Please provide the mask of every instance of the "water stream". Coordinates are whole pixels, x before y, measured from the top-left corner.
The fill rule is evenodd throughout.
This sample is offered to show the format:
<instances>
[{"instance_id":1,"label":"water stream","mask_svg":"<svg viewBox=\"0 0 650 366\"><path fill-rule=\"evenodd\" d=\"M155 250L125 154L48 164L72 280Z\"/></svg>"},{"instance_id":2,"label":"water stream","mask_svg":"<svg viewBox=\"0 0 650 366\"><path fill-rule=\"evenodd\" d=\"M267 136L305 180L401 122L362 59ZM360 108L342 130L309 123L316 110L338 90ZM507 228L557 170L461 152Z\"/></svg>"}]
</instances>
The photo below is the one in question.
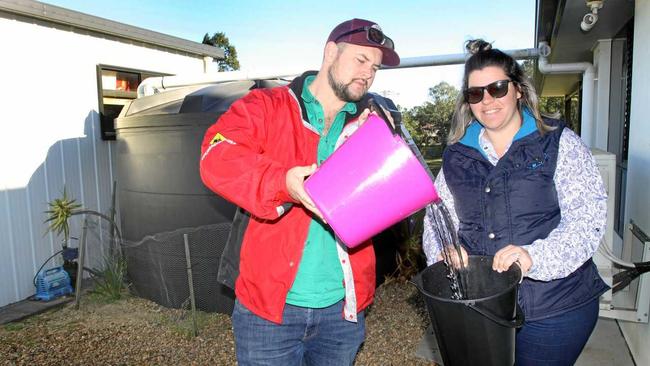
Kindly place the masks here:
<instances>
[{"instance_id":1,"label":"water stream","mask_svg":"<svg viewBox=\"0 0 650 366\"><path fill-rule=\"evenodd\" d=\"M448 210L442 201L439 200L429 205L433 213L434 222L433 225L434 232L441 247L441 256L447 268L447 277L450 282L450 287L452 291L452 299L458 300L465 299L467 286L466 280L467 264L467 257L463 258L460 244L458 238L456 229Z\"/></svg>"}]
</instances>

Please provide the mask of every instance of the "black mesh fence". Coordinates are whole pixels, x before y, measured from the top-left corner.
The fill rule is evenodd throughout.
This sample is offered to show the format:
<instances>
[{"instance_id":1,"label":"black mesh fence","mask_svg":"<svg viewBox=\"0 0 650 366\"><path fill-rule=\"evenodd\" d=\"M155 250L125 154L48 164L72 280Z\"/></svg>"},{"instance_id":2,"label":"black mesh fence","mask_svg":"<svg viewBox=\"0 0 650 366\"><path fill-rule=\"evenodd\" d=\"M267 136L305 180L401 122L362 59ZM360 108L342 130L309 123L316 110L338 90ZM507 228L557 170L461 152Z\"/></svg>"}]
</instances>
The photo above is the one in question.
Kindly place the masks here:
<instances>
[{"instance_id":1,"label":"black mesh fence","mask_svg":"<svg viewBox=\"0 0 650 366\"><path fill-rule=\"evenodd\" d=\"M233 291L217 282L217 275L219 260L224 248L230 229L230 222L191 228L185 228L149 236L136 243L128 242L122 246L127 262L128 275L132 291L138 296L146 298L166 307L188 309L190 296L184 235L187 234L192 274L193 292L198 310L228 314L232 312L234 301Z\"/></svg>"}]
</instances>

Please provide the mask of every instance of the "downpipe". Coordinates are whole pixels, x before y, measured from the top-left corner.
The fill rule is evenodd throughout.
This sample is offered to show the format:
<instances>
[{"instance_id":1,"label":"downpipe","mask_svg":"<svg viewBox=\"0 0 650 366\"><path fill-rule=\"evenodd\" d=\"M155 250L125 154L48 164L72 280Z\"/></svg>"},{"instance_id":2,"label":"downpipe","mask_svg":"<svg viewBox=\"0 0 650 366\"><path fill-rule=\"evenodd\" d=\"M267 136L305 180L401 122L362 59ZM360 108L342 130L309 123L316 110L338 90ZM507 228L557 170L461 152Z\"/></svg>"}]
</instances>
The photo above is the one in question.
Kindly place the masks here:
<instances>
[{"instance_id":1,"label":"downpipe","mask_svg":"<svg viewBox=\"0 0 650 366\"><path fill-rule=\"evenodd\" d=\"M173 88L194 85L203 85L234 81L264 79L273 79L293 77L300 74L305 70L294 72L294 71L267 73L238 71L222 72L218 72L190 75L178 75L146 78L138 87L137 92L138 98L155 94L169 88ZM449 54L447 55L438 55L402 58L400 65L392 67L382 67L380 70L450 65L463 64L469 56L468 54ZM516 49L514 50L506 50L505 53L516 59L533 59L538 57L538 49Z\"/></svg>"},{"instance_id":2,"label":"downpipe","mask_svg":"<svg viewBox=\"0 0 650 366\"><path fill-rule=\"evenodd\" d=\"M582 73L582 96L581 125L581 132L582 138L588 146L592 147L593 123L594 83L595 79L595 69L592 63L587 62L567 63L552 64L548 62L548 57L551 53L551 49L547 42L540 42L538 47L539 51L538 66L539 71L544 74L571 74Z\"/></svg>"}]
</instances>

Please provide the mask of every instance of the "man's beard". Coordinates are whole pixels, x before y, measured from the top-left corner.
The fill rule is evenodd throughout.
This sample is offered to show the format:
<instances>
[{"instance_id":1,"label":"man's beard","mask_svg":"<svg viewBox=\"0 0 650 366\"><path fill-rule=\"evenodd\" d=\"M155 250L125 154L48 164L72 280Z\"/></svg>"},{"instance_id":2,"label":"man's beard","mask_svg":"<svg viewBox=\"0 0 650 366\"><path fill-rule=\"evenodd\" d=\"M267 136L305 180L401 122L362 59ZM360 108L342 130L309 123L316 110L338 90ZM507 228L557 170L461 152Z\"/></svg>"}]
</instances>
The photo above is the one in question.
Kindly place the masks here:
<instances>
[{"instance_id":1,"label":"man's beard","mask_svg":"<svg viewBox=\"0 0 650 366\"><path fill-rule=\"evenodd\" d=\"M354 79L346 84L343 83L336 80L333 73L333 69L337 66L333 64L328 71L328 78L329 84L333 91L336 96L341 100L347 102L358 102L362 98L366 91L366 90L358 96L352 95L349 88L351 84L360 79ZM366 86L367 88L367 82L365 82Z\"/></svg>"}]
</instances>

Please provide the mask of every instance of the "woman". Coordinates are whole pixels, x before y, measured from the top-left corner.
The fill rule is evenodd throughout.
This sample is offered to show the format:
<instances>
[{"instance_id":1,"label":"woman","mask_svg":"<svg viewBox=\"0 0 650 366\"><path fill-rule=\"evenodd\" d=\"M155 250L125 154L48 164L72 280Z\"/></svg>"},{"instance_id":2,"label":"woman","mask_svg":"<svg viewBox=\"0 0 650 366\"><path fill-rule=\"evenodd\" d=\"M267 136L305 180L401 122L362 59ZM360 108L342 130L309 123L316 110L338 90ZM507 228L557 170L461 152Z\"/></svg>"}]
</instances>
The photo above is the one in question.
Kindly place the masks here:
<instances>
[{"instance_id":1,"label":"woman","mask_svg":"<svg viewBox=\"0 0 650 366\"><path fill-rule=\"evenodd\" d=\"M526 322L516 335L516 365L572 365L579 356L597 321L599 296L609 288L600 278L591 258L604 234L606 214L606 195L600 174L591 153L578 136L560 121L540 117L535 90L519 65L514 59L482 40L468 41L466 47L472 55L465 63L462 93L457 104L441 171L436 179L436 187L457 226L460 243L468 255L494 255L493 269L499 272L506 271L515 261L519 264L525 276L519 290L519 303L525 314ZM425 218L424 248L429 264L440 259L441 249L431 227L433 220L430 209Z\"/></svg>"}]
</instances>

